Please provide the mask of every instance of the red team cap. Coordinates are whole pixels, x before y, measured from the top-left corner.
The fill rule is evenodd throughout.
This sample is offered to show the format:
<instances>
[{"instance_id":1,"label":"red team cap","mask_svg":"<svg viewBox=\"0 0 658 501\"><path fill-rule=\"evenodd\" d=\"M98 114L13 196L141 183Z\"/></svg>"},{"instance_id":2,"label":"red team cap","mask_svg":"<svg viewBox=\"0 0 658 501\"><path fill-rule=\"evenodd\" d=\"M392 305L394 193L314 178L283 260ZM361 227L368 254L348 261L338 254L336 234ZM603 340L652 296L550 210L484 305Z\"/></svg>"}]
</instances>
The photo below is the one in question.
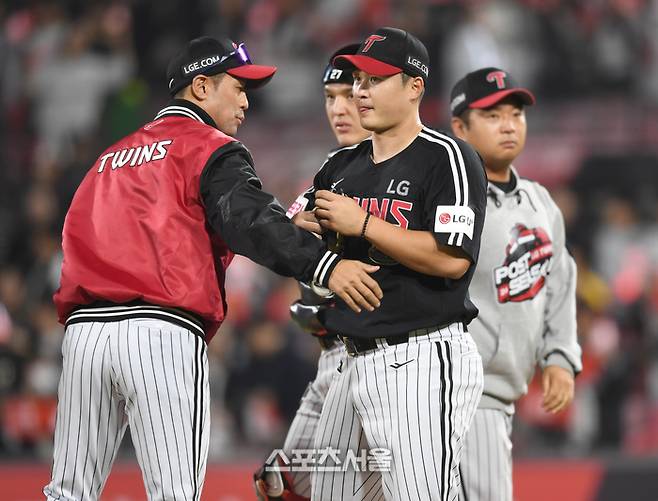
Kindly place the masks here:
<instances>
[{"instance_id":1,"label":"red team cap","mask_svg":"<svg viewBox=\"0 0 658 501\"><path fill-rule=\"evenodd\" d=\"M493 67L488 67L469 73L456 83L451 92L450 99L451 112L453 116L459 116L467 109L484 109L494 105L509 95L514 95L519 97L524 105L535 105L535 96L528 90L518 85L511 75L501 69Z\"/></svg>"},{"instance_id":2,"label":"red team cap","mask_svg":"<svg viewBox=\"0 0 658 501\"><path fill-rule=\"evenodd\" d=\"M236 78L244 81L247 88L252 89L265 85L272 77L278 68L271 66L266 66L253 64L244 44L237 44L229 39L218 40L210 37L201 37L191 41L170 60L167 70L167 83L169 92L171 96L175 95L178 91L190 84L195 76L200 75L210 76L224 72Z\"/></svg>"},{"instance_id":3,"label":"red team cap","mask_svg":"<svg viewBox=\"0 0 658 501\"><path fill-rule=\"evenodd\" d=\"M396 28L385 27L379 29L363 41L355 55L339 55L333 61L333 65L337 68L347 70L356 68L372 75L384 77L402 73L427 79L429 72L429 56L426 48L422 42L410 33Z\"/></svg>"}]
</instances>

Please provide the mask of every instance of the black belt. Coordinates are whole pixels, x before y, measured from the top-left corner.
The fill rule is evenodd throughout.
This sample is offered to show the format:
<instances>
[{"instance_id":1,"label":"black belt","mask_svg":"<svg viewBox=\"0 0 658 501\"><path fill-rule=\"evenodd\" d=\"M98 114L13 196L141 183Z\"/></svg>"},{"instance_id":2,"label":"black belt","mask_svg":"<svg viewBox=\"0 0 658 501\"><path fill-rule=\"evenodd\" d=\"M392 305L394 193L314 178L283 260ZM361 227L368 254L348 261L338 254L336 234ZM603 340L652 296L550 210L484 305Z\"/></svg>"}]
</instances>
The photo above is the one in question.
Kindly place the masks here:
<instances>
[{"instance_id":1,"label":"black belt","mask_svg":"<svg viewBox=\"0 0 658 501\"><path fill-rule=\"evenodd\" d=\"M346 348L347 353L351 356L355 356L378 347L377 342L375 338L364 338L344 337L341 338ZM390 345L402 344L408 342L409 338L409 334L402 334L404 335L390 336L376 339L383 339Z\"/></svg>"},{"instance_id":2,"label":"black belt","mask_svg":"<svg viewBox=\"0 0 658 501\"><path fill-rule=\"evenodd\" d=\"M425 335L442 329L453 324L445 324L445 325L416 330L401 334L397 334L378 338L362 338L343 336L339 336L346 348L347 354L353 357L371 350L378 348L377 340L384 341L389 345L394 345L406 343L412 338L421 335ZM464 332L467 332L466 325L463 324Z\"/></svg>"}]
</instances>

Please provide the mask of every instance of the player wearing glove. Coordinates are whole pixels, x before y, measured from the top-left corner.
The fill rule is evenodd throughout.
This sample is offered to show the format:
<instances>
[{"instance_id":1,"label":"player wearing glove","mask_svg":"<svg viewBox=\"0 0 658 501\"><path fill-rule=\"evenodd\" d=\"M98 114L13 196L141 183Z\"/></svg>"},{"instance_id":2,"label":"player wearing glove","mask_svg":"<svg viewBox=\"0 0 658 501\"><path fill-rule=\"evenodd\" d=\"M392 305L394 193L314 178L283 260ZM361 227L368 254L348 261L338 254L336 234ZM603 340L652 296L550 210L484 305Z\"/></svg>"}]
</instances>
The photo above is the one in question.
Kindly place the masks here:
<instances>
[{"instance_id":1,"label":"player wearing glove","mask_svg":"<svg viewBox=\"0 0 658 501\"><path fill-rule=\"evenodd\" d=\"M301 298L290 307L292 318L302 329L316 336L322 348L316 377L308 386L290 428L282 449L287 458L294 459L295 451L312 449L320 413L331 381L337 371L340 359L345 353L344 346L333 333L328 333L321 321L325 309L333 306L334 297L326 290L300 282ZM354 44L341 48L332 55L323 75L326 115L340 148L357 144L368 137L370 133L361 127L356 107L353 100L351 71L338 70L331 63L334 57L343 54L355 54L360 45ZM254 476L258 495L264 500L281 500L307 499L310 495L310 471L278 471L274 460L262 466ZM301 195L286 213L299 227L318 233L324 232L312 212L303 210L308 199Z\"/></svg>"},{"instance_id":2,"label":"player wearing glove","mask_svg":"<svg viewBox=\"0 0 658 501\"><path fill-rule=\"evenodd\" d=\"M476 148L483 158L488 178L487 214L482 235L482 250L469 291L480 312L469 328L484 361L484 391L466 440L460 468L462 475L461 501L512 501L512 463L510 434L515 401L527 392L527 382L533 377L537 363L541 367L545 410L556 413L568 406L574 395L574 377L582 367L576 329L576 266L565 246L565 233L562 215L546 189L538 183L519 177L511 164L523 149L527 130L524 106L534 104L535 98L528 90L518 86L508 73L497 68L485 68L468 74L455 85L451 93L452 123L453 132Z\"/></svg>"}]
</instances>

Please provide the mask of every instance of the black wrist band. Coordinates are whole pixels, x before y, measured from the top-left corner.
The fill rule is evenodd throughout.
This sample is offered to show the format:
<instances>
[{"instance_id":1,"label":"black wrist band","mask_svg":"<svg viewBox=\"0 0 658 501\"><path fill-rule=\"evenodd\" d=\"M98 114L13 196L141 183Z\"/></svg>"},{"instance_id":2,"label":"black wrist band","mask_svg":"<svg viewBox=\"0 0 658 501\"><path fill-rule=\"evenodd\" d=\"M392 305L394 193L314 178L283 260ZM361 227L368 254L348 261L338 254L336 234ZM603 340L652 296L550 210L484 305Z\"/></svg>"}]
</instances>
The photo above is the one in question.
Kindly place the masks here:
<instances>
[{"instance_id":1,"label":"black wrist band","mask_svg":"<svg viewBox=\"0 0 658 501\"><path fill-rule=\"evenodd\" d=\"M366 231L369 220L371 214L368 212L365 217L362 229L360 236L361 238L365 238Z\"/></svg>"}]
</instances>

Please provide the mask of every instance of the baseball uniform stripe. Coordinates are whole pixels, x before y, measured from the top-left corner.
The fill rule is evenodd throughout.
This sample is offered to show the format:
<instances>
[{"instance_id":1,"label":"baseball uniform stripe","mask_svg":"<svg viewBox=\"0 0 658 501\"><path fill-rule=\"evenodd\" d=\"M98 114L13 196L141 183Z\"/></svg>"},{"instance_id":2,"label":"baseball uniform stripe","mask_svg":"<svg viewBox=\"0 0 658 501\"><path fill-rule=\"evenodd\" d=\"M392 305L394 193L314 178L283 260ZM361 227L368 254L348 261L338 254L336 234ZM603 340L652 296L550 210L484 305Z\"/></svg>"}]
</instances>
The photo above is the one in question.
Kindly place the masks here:
<instances>
[{"instance_id":1,"label":"baseball uniform stripe","mask_svg":"<svg viewBox=\"0 0 658 501\"><path fill-rule=\"evenodd\" d=\"M458 466L463 436L473 415L468 414L472 400L477 400L482 383L482 372L472 371L472 378L464 380L474 362L479 362L479 356L471 339L457 323L448 327L415 336L406 343L390 345L384 340L377 340L377 348L347 359L339 376L330 390L319 422L320 436L316 442L317 449L330 448L342 450L381 447L389 449L393 453L390 469L377 475L316 472L312 474L313 498L319 500L332 499L357 500L378 498L401 500L436 499L453 501L459 494L460 479Z\"/></svg>"},{"instance_id":2,"label":"baseball uniform stripe","mask_svg":"<svg viewBox=\"0 0 658 501\"><path fill-rule=\"evenodd\" d=\"M342 426L342 416L339 424L339 411L343 410L343 416L346 411L348 394L345 373L345 365L342 370L331 385L324 404L318 427L319 432L315 439L314 449L321 450L328 446L332 446L336 444L338 439L338 432ZM329 476L323 473L314 472L311 476L313 494L318 499L327 499L326 494L328 487L327 481L330 481Z\"/></svg>"},{"instance_id":3,"label":"baseball uniform stripe","mask_svg":"<svg viewBox=\"0 0 658 501\"><path fill-rule=\"evenodd\" d=\"M464 184L460 176L460 171L456 162L455 153L450 144L443 140L422 132L418 135L431 142L442 145L448 153L454 186L455 192L455 205L460 206L464 205L463 201L468 195L464 193L463 188ZM448 242L449 245L456 245L456 239L458 235L457 233L451 233Z\"/></svg>"},{"instance_id":4,"label":"baseball uniform stripe","mask_svg":"<svg viewBox=\"0 0 658 501\"><path fill-rule=\"evenodd\" d=\"M172 365L176 390L176 402L187 402L187 406L180 405L176 405L177 411L177 417L179 423L186 423L191 421L192 412L190 395L188 390L189 386L186 382L186 374L192 370L184 359L182 336L175 337L177 358L174 354L174 340L170 343ZM186 471L190 478L193 478L193 471L190 451L192 450L192 426L188 428L182 427L181 431L183 439L181 444L184 450L185 464L186 468L181 468L181 475ZM185 496L190 496L193 492L184 490ZM187 340L191 339L188 332ZM186 394L183 398L183 392Z\"/></svg>"},{"instance_id":5,"label":"baseball uniform stripe","mask_svg":"<svg viewBox=\"0 0 658 501\"><path fill-rule=\"evenodd\" d=\"M125 430L125 420L121 420L122 409L121 402L112 398L111 359L109 347L110 333L104 324L92 323L67 328L63 348L64 363L60 384L60 396L57 413L55 449L51 482L42 490L49 500L62 499L97 499L107 477L107 471L115 457L119 442ZM101 405L93 405L96 393L101 395ZM74 395L79 406L70 406ZM117 432L106 424L116 425Z\"/></svg>"},{"instance_id":6,"label":"baseball uniform stripe","mask_svg":"<svg viewBox=\"0 0 658 501\"><path fill-rule=\"evenodd\" d=\"M314 413L303 408L306 404L307 399L317 397L310 388L315 382L311 382L307 388L301 404L289 429L283 448L286 457L291 458L293 450L306 449L312 449L319 413ZM310 476L310 472L292 471L289 474L292 491L299 495L309 497L311 491Z\"/></svg>"},{"instance_id":7,"label":"baseball uniform stripe","mask_svg":"<svg viewBox=\"0 0 658 501\"><path fill-rule=\"evenodd\" d=\"M468 206L469 202L469 191L468 178L466 174L464 159L460 147L456 141L450 136L427 127L424 127L424 132L437 138L442 139L449 143L454 149L457 158L461 176L461 181L463 185L464 194L463 205Z\"/></svg>"},{"instance_id":8,"label":"baseball uniform stripe","mask_svg":"<svg viewBox=\"0 0 658 501\"><path fill-rule=\"evenodd\" d=\"M415 390L416 408L416 414L415 412L417 431L417 436L416 443L422 444L422 438L424 435L424 423L421 423L421 408L420 404L421 396L420 390L421 392L420 370L416 370ZM419 497L423 498L431 498L431 489L429 476L427 470L428 460L425 456L426 448L422 446L420 448L421 462L423 472L424 484L426 488L422 497L419 490ZM426 348L420 343L415 343L416 351L415 355L416 363L421 365L421 348ZM430 448L433 453L433 447ZM426 349L422 351L427 351Z\"/></svg>"},{"instance_id":9,"label":"baseball uniform stripe","mask_svg":"<svg viewBox=\"0 0 658 501\"><path fill-rule=\"evenodd\" d=\"M471 499L494 499L504 501L509 501L513 500L512 483L512 463L511 452L512 446L510 438L512 422L512 417L497 409L478 409L476 413L466 439L466 444L461 463L463 482L461 501L467 501ZM482 475L484 467L487 475Z\"/></svg>"},{"instance_id":10,"label":"baseball uniform stripe","mask_svg":"<svg viewBox=\"0 0 658 501\"><path fill-rule=\"evenodd\" d=\"M157 473L154 479L155 490L149 494L153 495L160 493L164 486L163 469L162 463L163 459L160 453L159 442L155 435L155 429L153 419L152 401L155 407L155 401L150 392L146 379L144 367L145 352L142 348L144 332L137 326L137 351L136 356L139 370L138 385L141 385L141 391L143 398L141 403L138 398L137 405L144 408L144 413L147 418L142 424L146 433L147 447L152 448L155 458L154 462L157 467Z\"/></svg>"},{"instance_id":11,"label":"baseball uniform stripe","mask_svg":"<svg viewBox=\"0 0 658 501\"><path fill-rule=\"evenodd\" d=\"M447 400L448 404L447 415L447 439L448 451L447 464L449 469L448 473L446 493L450 493L451 489L453 456L453 446L452 448L454 434L453 425L454 421L453 406L453 388L454 382L452 377L453 371L451 352L451 344L447 341L443 341L445 348L446 360L447 364L448 396ZM450 327L447 328L450 332Z\"/></svg>"},{"instance_id":12,"label":"baseball uniform stripe","mask_svg":"<svg viewBox=\"0 0 658 501\"><path fill-rule=\"evenodd\" d=\"M102 422L105 418L103 406L107 405L106 413L109 421L111 415L109 411L109 398L104 398L104 391L111 392L111 387L107 387L107 383L101 377L99 381L100 393L100 405L97 416L96 429L100 432L96 433L95 454L99 454L101 450L100 444L102 435L105 434L105 445L102 450L103 454L100 464L100 471L102 471L105 463L105 458L107 450L110 426L103 426ZM108 344L109 346L109 336L103 341L103 351L101 355L101 375L105 373L105 366ZM92 481L90 484L90 490L86 497L89 498L93 495L97 469L99 464L98 461L93 461L93 470L91 475ZM90 448L92 447L90 441Z\"/></svg>"},{"instance_id":13,"label":"baseball uniform stripe","mask_svg":"<svg viewBox=\"0 0 658 501\"><path fill-rule=\"evenodd\" d=\"M438 415L433 407L428 405L425 409L427 416L426 420L429 424L430 440L432 456L431 464L435 466L429 470L434 473L434 489L439 490L442 484L439 475L439 466L437 462L436 454L438 446L436 444L440 444L440 430L436 430L436 419L435 414ZM427 402L440 402L437 395L432 393L433 388L440 387L440 383L435 382L437 378L441 378L441 372L439 367L432 363L434 345L430 342L428 351L425 346L427 364L432 368L428 371L427 390Z\"/></svg>"},{"instance_id":14,"label":"baseball uniform stripe","mask_svg":"<svg viewBox=\"0 0 658 501\"><path fill-rule=\"evenodd\" d=\"M199 494L196 476L198 469L198 436L200 433L198 422L199 408L199 377L198 348L198 339L194 339L194 344L195 348L194 353L194 385L193 402L192 427L192 449L193 469L191 473L193 480L193 500L197 499Z\"/></svg>"},{"instance_id":15,"label":"baseball uniform stripe","mask_svg":"<svg viewBox=\"0 0 658 501\"><path fill-rule=\"evenodd\" d=\"M155 120L169 116L184 117L190 118L194 120L197 120L195 116L193 114L181 111L165 111L167 112L162 112L158 114L155 118Z\"/></svg>"},{"instance_id":16,"label":"baseball uniform stripe","mask_svg":"<svg viewBox=\"0 0 658 501\"><path fill-rule=\"evenodd\" d=\"M76 479L79 479L76 475L79 459L80 433L81 435L83 414L85 403L85 399L82 399L79 403L77 421L74 425L77 430L77 435L75 441L75 451L72 456L73 470L72 476L73 482L72 494L76 497ZM90 360L87 354L88 347L93 339L91 333L85 339L84 346L82 350L82 354L77 373L74 372L74 378L79 380L79 388L85 389L90 385L85 383L84 379L85 371L85 362ZM84 478L82 478L80 483L84 484ZM88 417L88 408L85 414ZM78 494L82 497L82 491ZM84 487L80 486L80 490Z\"/></svg>"},{"instance_id":17,"label":"baseball uniform stripe","mask_svg":"<svg viewBox=\"0 0 658 501\"><path fill-rule=\"evenodd\" d=\"M331 264L338 258L338 254L333 254L327 261L320 275L318 284L323 284L327 273L330 268Z\"/></svg>"},{"instance_id":18,"label":"baseball uniform stripe","mask_svg":"<svg viewBox=\"0 0 658 501\"><path fill-rule=\"evenodd\" d=\"M327 160L331 158L339 152L354 149L358 147L360 143L356 143L358 144L338 148L330 152L327 156ZM363 141L367 140L371 140L368 138ZM325 162L326 164L326 159Z\"/></svg>"},{"instance_id":19,"label":"baseball uniform stripe","mask_svg":"<svg viewBox=\"0 0 658 501\"><path fill-rule=\"evenodd\" d=\"M423 131L437 139L443 140L453 148L459 169L460 179L460 183L463 190L462 194L463 194L461 205L468 207L469 203L469 193L468 178L466 174L464 159L460 148L454 139L449 136L425 127ZM457 237L456 245L461 246L463 241L464 233L459 233ZM451 155L451 165L453 160ZM458 202L456 205L460 205Z\"/></svg>"},{"instance_id":20,"label":"baseball uniform stripe","mask_svg":"<svg viewBox=\"0 0 658 501\"><path fill-rule=\"evenodd\" d=\"M447 404L446 401L446 393L447 379L451 376L447 374L447 369L442 348L442 343L436 342L435 344L439 361L439 367L441 380L440 391L440 439L442 454L441 453L440 476L440 480L441 500L447 499L447 475L446 470L448 469L446 463L447 455L447 446L448 438L446 430L446 420L448 419L446 411Z\"/></svg>"},{"instance_id":21,"label":"baseball uniform stripe","mask_svg":"<svg viewBox=\"0 0 658 501\"><path fill-rule=\"evenodd\" d=\"M320 260L318 264L314 273L314 277L313 281L318 284L322 284L322 280L323 280L327 270L333 261L337 258L337 254L327 250Z\"/></svg>"},{"instance_id":22,"label":"baseball uniform stripe","mask_svg":"<svg viewBox=\"0 0 658 501\"><path fill-rule=\"evenodd\" d=\"M200 122L205 123L200 116L190 108L180 106L172 105L166 107L159 111L154 120L160 118L164 115L166 115L174 113L184 115L194 119Z\"/></svg>"},{"instance_id":23,"label":"baseball uniform stripe","mask_svg":"<svg viewBox=\"0 0 658 501\"><path fill-rule=\"evenodd\" d=\"M383 367L378 368L382 375L386 385L387 405L389 412L389 425L391 436L391 447L392 451L398 451L400 446L399 430L395 430L395 425L399 419L399 409L397 409L397 384L392 389L387 376L386 368L390 365L389 362L396 363L394 351L393 352L393 360L387 359L387 355L389 354L389 350L384 350L382 357L384 362ZM396 495L397 499L403 499L402 491L402 487L404 480L400 478L400 473L396 465L397 461L393 460L391 464L391 476L393 480L393 488L397 490ZM394 408L396 413L396 417L394 420L393 413ZM391 391L393 391L394 398L391 398Z\"/></svg>"},{"instance_id":24,"label":"baseball uniform stripe","mask_svg":"<svg viewBox=\"0 0 658 501\"><path fill-rule=\"evenodd\" d=\"M408 405L404 405L406 427L406 436L410 438L406 443L409 451L409 461L411 464L411 472L413 476L413 482L412 487L415 487L415 496L420 497L419 479L416 470L416 462L414 456L416 451L414 446L418 443L411 440L411 420L414 413L410 414ZM404 398L410 390L409 379L409 369L408 365L400 369L396 370L396 374L402 371L404 372ZM399 347L399 351L404 350L404 361L406 362L410 360L409 351L409 343L405 343Z\"/></svg>"},{"instance_id":25,"label":"baseball uniform stripe","mask_svg":"<svg viewBox=\"0 0 658 501\"><path fill-rule=\"evenodd\" d=\"M126 359L125 365L128 367L128 371L130 375L130 383L125 378L126 370L122 368L121 372L124 376L124 383L126 383L124 390L127 402L127 411L130 418L130 429L133 442L136 447L138 462L142 465L144 476L147 492L155 492L155 487L153 484L155 477L153 470L153 462L150 457L152 449L147 443L147 438L145 435L146 428L144 424L144 419L142 414L145 410L138 400L137 391L137 381L135 375L134 363L132 357L133 349L131 349L131 326L129 320L121 323L125 328L125 336L120 336L121 342L119 348L119 353L123 352ZM133 439L137 437L136 441Z\"/></svg>"},{"instance_id":26,"label":"baseball uniform stripe","mask_svg":"<svg viewBox=\"0 0 658 501\"><path fill-rule=\"evenodd\" d=\"M59 385L60 390L56 422L55 447L57 452L54 457L53 467L51 475L51 482L55 480L56 469L61 459L61 453L66 459L66 453L64 448L60 445L64 442L68 443L64 440L66 431L69 428L71 391L70 387L73 383L71 375L72 371L72 363L71 358L75 356L76 349L71 354L70 350L73 336L76 336L76 344L79 342L82 325L78 329L72 328L66 330L66 334L63 343L63 369Z\"/></svg>"},{"instance_id":27,"label":"baseball uniform stripe","mask_svg":"<svg viewBox=\"0 0 658 501\"><path fill-rule=\"evenodd\" d=\"M173 414L172 395L172 391L167 391L166 395L168 410L163 418L163 427L165 419L167 428L173 431L173 442L175 446L175 453L173 454L178 474L178 478L176 480L180 486L184 485L182 476L183 468L181 461L181 448L179 444L179 431ZM176 388L176 396L178 392L177 384L175 380L176 371L170 369L173 369L173 357L168 357L169 353L165 354L165 342L171 346L172 342L171 336L165 340L162 330L158 330L158 336L160 340L159 353L160 364L158 372L163 375L166 381L166 388ZM164 361L167 357L167 368ZM155 363L152 368L155 370ZM172 477L172 484L175 482Z\"/></svg>"},{"instance_id":28,"label":"baseball uniform stripe","mask_svg":"<svg viewBox=\"0 0 658 501\"><path fill-rule=\"evenodd\" d=\"M204 453L206 448L204 428L206 428L208 418L206 414L206 409L207 403L205 400L206 393L204 389L206 385L206 373L204 361L205 347L205 343L201 340L197 339L199 348L198 355L200 373L199 382L199 426L198 449L199 457L197 458L198 464L196 475L199 480L203 478L202 473L205 469ZM197 499L200 498L203 486L202 482L198 487L198 492Z\"/></svg>"},{"instance_id":29,"label":"baseball uniform stripe","mask_svg":"<svg viewBox=\"0 0 658 501\"><path fill-rule=\"evenodd\" d=\"M201 336L205 337L203 326L200 321L196 319L192 319L190 315L175 309L168 308L152 305L122 306L80 308L71 313L67 319L66 325L84 322L102 322L126 320L130 318L153 318L175 323L184 328L189 329Z\"/></svg>"},{"instance_id":30,"label":"baseball uniform stripe","mask_svg":"<svg viewBox=\"0 0 658 501\"><path fill-rule=\"evenodd\" d=\"M361 143L357 143L356 145L347 146L345 147L339 148L330 152L329 153L324 161L318 170L318 172L321 171L330 159L339 152L343 151L344 150L348 150L355 149ZM312 185L306 193L312 193L315 189Z\"/></svg>"},{"instance_id":31,"label":"baseball uniform stripe","mask_svg":"<svg viewBox=\"0 0 658 501\"><path fill-rule=\"evenodd\" d=\"M155 415L155 420L159 422L164 440L164 446L167 463L168 476L171 483L171 490L175 493L175 482L173 476L172 462L178 457L172 458L170 452L170 448L169 441L173 438L169 432L173 432L175 436L175 427L169 428L165 423L163 408L162 404L160 404ZM156 398L156 402L161 403L165 397L160 395L160 390L155 371L156 360L153 350L153 344L156 343L162 346L162 333L159 329L156 337L155 332L147 328L148 336L144 339L148 340L150 365L150 374L152 377L152 383L155 389ZM169 387L167 374L165 371L162 375L165 381L164 389Z\"/></svg>"},{"instance_id":32,"label":"baseball uniform stripe","mask_svg":"<svg viewBox=\"0 0 658 501\"><path fill-rule=\"evenodd\" d=\"M84 457L82 474L83 484L83 490L80 497L90 497L93 490L93 473L89 483L89 496L85 496L84 487L84 483L86 483L86 476L87 466L90 458L90 454L94 454L93 463L97 464L96 458L97 450L93 450L90 442L92 421L97 425L98 419L101 409L93 409L91 405L94 391L103 386L102 382L104 365L103 358L99 356L100 360L101 370L98 375L99 385L94 385L94 379L95 372L93 368L100 361L96 359L96 355L99 344L104 345L107 339L99 335L94 342L94 345L89 362L91 366L89 372L90 376L90 380L88 385L89 391L87 403L88 407L87 412L87 424L83 442L87 444L87 448L78 452ZM95 438L98 440L98 433Z\"/></svg>"}]
</instances>

